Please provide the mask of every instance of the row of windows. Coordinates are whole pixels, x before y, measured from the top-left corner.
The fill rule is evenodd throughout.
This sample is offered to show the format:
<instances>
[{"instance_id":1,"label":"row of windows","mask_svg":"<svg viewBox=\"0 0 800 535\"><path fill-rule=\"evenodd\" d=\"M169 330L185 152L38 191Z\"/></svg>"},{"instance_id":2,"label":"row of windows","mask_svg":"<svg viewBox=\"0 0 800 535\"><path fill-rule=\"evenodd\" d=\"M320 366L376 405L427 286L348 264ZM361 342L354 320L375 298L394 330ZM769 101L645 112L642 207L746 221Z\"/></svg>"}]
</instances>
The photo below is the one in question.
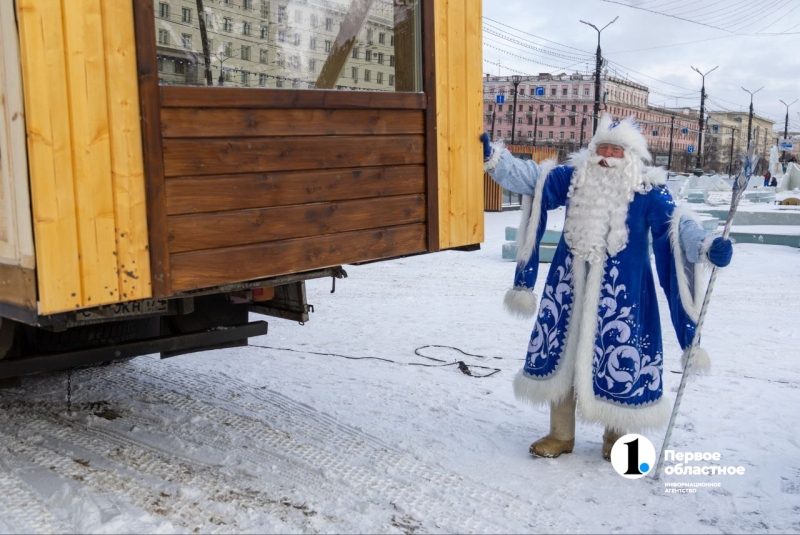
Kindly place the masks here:
<instances>
[{"instance_id":1,"label":"row of windows","mask_svg":"<svg viewBox=\"0 0 800 535\"><path fill-rule=\"evenodd\" d=\"M535 112L535 105L528 105L528 112ZM503 105L498 103L497 108L497 112L503 112ZM556 110L555 105L549 105L549 112L555 112ZM570 110L572 112L577 112L577 105L573 104ZM523 113L525 105L518 105L518 111ZM539 104L539 111L545 111L545 104ZM494 105L489 103L488 107L488 111L494 111ZM588 105L583 105L583 111L584 113L588 112ZM561 110L563 113L567 111L566 105L562 105ZM513 106L509 106L507 113L511 113L513 110Z\"/></svg>"},{"instance_id":2,"label":"row of windows","mask_svg":"<svg viewBox=\"0 0 800 535\"><path fill-rule=\"evenodd\" d=\"M182 7L181 12L181 21L188 24L193 22L193 12L191 8ZM159 5L159 18L170 19L170 4L161 1ZM234 22L231 17L222 17L222 31L233 32ZM279 6L278 13L278 23L288 22L287 6ZM251 22L243 21L241 31L242 35L251 36ZM314 29L319 28L319 17L315 14L310 14L310 26ZM269 39L269 26L260 26L260 39ZM303 23L303 14L301 10L294 10L294 23ZM262 18L269 18L269 3L262 3ZM370 28L367 32L366 39L368 44L373 44L375 31ZM325 31L333 31L333 18L325 18ZM378 32L378 44L386 45L386 32ZM213 29L211 19L208 13L204 13L205 26L209 29ZM285 42L285 30L279 30L278 37L280 42ZM295 45L300 45L300 33L294 33ZM394 36L390 36L390 46L394 46ZM252 7L245 7L246 10Z\"/></svg>"},{"instance_id":3,"label":"row of windows","mask_svg":"<svg viewBox=\"0 0 800 535\"><path fill-rule=\"evenodd\" d=\"M569 140L575 140L576 138L575 132L569 132ZM533 131L527 131L526 135L528 139L533 139ZM537 134L537 138L544 139L544 132L540 130ZM548 134L547 139L555 139L553 131L549 131ZM565 132L560 132L559 139L566 140ZM509 129L506 133L509 139L512 135L512 131ZM517 132L518 135L522 135L522 132Z\"/></svg>"},{"instance_id":4,"label":"row of windows","mask_svg":"<svg viewBox=\"0 0 800 535\"><path fill-rule=\"evenodd\" d=\"M363 74L363 78L364 82L374 82L379 85L383 85L387 80L389 86L395 86L395 75L392 74L388 75L388 81L384 72L364 69ZM300 70L302 66L300 56L292 56L285 58L280 52L276 56L276 64L281 67L287 67L296 70ZM175 61L173 73L177 75L187 75L186 68L187 63L182 61ZM249 84L252 72L241 70L239 73L241 84ZM316 73L319 62L315 59L309 59L307 65L307 71ZM234 69L223 69L223 76L226 81L232 81ZM356 84L359 80L360 70L356 67L351 68L351 77ZM265 85L267 78L267 74L259 74L259 81L261 86ZM267 57L266 50L262 50L262 63L267 63ZM159 72L164 70L163 59L159 59Z\"/></svg>"},{"instance_id":5,"label":"row of windows","mask_svg":"<svg viewBox=\"0 0 800 535\"><path fill-rule=\"evenodd\" d=\"M487 92L489 94L495 94L506 95L506 88L500 88L490 87ZM529 96L545 96L544 89L539 87L540 91L536 92L536 88L529 89ZM589 87L583 87L583 96L590 96L591 88ZM553 86L550 90L550 96L558 96L558 89ZM561 96L569 96L569 88L561 88ZM572 87L572 96L579 96L579 87ZM526 96L526 89L520 89L518 94L521 96Z\"/></svg>"}]
</instances>

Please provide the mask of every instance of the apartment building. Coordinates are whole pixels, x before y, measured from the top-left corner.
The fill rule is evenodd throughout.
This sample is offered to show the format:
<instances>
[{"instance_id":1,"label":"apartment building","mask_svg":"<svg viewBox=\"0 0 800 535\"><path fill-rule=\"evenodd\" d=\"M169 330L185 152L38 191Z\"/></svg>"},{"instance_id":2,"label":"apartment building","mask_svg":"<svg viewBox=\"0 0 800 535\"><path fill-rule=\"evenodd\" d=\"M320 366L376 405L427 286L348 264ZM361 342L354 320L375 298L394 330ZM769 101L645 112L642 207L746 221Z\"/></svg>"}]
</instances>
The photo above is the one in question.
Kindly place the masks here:
<instances>
[{"instance_id":1,"label":"apartment building","mask_svg":"<svg viewBox=\"0 0 800 535\"><path fill-rule=\"evenodd\" d=\"M513 109L514 87L511 77L499 77L487 76L484 80L484 126L487 132L491 132L494 121L494 138L510 141L514 118L515 142L545 144L564 144L572 146L572 150L587 143L592 134L595 82L595 76L577 73L556 75L545 73L536 76L523 76L518 87L516 118ZM699 114L691 109L674 110L649 105L649 87L606 74L601 77L601 110L610 113L617 119L633 116L640 124L651 151L660 164L665 164L670 145L670 129L672 134L673 155L688 152L690 146L696 145ZM497 95L505 96L505 104L497 104Z\"/></svg>"},{"instance_id":2,"label":"apartment building","mask_svg":"<svg viewBox=\"0 0 800 535\"><path fill-rule=\"evenodd\" d=\"M749 116L749 112L725 112L709 112L708 128L707 132L709 143L708 147L712 152L707 159L718 162L720 170L728 169L731 156L731 145L733 149L734 170L741 157L747 150L747 128ZM775 122L754 114L752 125L752 139L756 144L756 153L762 157L768 159L770 150L780 135L773 133Z\"/></svg>"},{"instance_id":3,"label":"apartment building","mask_svg":"<svg viewBox=\"0 0 800 535\"><path fill-rule=\"evenodd\" d=\"M306 89L313 88L337 37L352 0L202 0L202 13L198 13L198 0L155 0L156 33L160 83L166 85L205 85L205 59L199 21L201 15L206 25L213 84L234 87L260 87ZM389 0L375 0L336 85L336 89L395 91L395 27L393 2Z\"/></svg>"}]
</instances>

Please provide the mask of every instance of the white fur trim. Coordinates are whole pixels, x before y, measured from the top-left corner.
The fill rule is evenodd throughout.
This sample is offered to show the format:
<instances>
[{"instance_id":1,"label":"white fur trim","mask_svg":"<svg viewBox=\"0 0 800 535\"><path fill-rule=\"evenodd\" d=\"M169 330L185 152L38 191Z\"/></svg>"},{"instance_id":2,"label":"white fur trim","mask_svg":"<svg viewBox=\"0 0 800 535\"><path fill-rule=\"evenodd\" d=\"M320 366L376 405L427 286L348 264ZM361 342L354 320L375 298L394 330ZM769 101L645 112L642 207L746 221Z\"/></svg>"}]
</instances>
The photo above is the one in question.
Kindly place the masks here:
<instances>
[{"instance_id":1,"label":"white fur trim","mask_svg":"<svg viewBox=\"0 0 800 535\"><path fill-rule=\"evenodd\" d=\"M518 287L514 287L509 289L506 293L504 299L505 310L514 316L524 319L534 317L538 309L538 299L532 288L530 289Z\"/></svg>"},{"instance_id":2,"label":"white fur trim","mask_svg":"<svg viewBox=\"0 0 800 535\"><path fill-rule=\"evenodd\" d=\"M575 385L579 416L583 421L600 423L606 426L622 431L631 432L641 431L661 427L670 416L670 407L663 397L653 403L631 407L613 401L597 398L594 393L593 382L594 375L593 370L594 349L597 333L597 317L601 287L605 272L605 263L591 265L587 279L583 309L578 327L581 334L575 358Z\"/></svg>"},{"instance_id":3,"label":"white fur trim","mask_svg":"<svg viewBox=\"0 0 800 535\"><path fill-rule=\"evenodd\" d=\"M518 249L517 252L517 261L521 264L526 264L530 260L531 256L537 245L536 240L538 233L543 201L543 191L547 178L552 170L556 167L557 163L555 160L547 160L540 165L540 173L536 184L534 196L524 196L523 203L523 212L517 236Z\"/></svg>"},{"instance_id":4,"label":"white fur trim","mask_svg":"<svg viewBox=\"0 0 800 535\"><path fill-rule=\"evenodd\" d=\"M705 239L701 247L701 258L702 262L707 268L712 269L719 266L712 263L708 255L710 249L714 241L718 237L716 233L712 233Z\"/></svg>"},{"instance_id":5,"label":"white fur trim","mask_svg":"<svg viewBox=\"0 0 800 535\"><path fill-rule=\"evenodd\" d=\"M680 298L684 310L691 320L696 323L699 319L700 309L702 305L702 301L698 299L699 288L702 274L702 270L694 269L695 295L692 294L686 270L688 263L684 258L684 254L681 249L679 233L680 229L680 222L683 217L692 219L701 224L697 217L693 212L680 208L676 208L673 213L671 218L669 231L670 242L676 273Z\"/></svg>"},{"instance_id":6,"label":"white fur trim","mask_svg":"<svg viewBox=\"0 0 800 535\"><path fill-rule=\"evenodd\" d=\"M503 141L497 141L491 145L492 147L492 153L489 159L484 162L484 170L487 172L493 171L497 166L502 156L503 150L506 150Z\"/></svg>"},{"instance_id":7,"label":"white fur trim","mask_svg":"<svg viewBox=\"0 0 800 535\"><path fill-rule=\"evenodd\" d=\"M650 187L664 185L666 184L667 177L667 173L663 168L645 166L643 170L643 184Z\"/></svg>"},{"instance_id":8,"label":"white fur trim","mask_svg":"<svg viewBox=\"0 0 800 535\"><path fill-rule=\"evenodd\" d=\"M711 371L711 366L710 357L707 351L703 348L697 346L692 357L691 367L689 369L689 377L700 375L708 375ZM682 355L681 362L685 373L686 370L687 360L691 347L686 349Z\"/></svg>"},{"instance_id":9,"label":"white fur trim","mask_svg":"<svg viewBox=\"0 0 800 535\"><path fill-rule=\"evenodd\" d=\"M601 117L598 123L596 132L589 145L590 152L595 153L597 146L603 143L607 143L621 146L643 160L650 162L652 158L648 149L646 139L642 134L638 124L632 116L619 121L618 125L613 128L610 128L614 122L612 116L605 112Z\"/></svg>"},{"instance_id":10,"label":"white fur trim","mask_svg":"<svg viewBox=\"0 0 800 535\"><path fill-rule=\"evenodd\" d=\"M542 377L534 377L520 370L514 380L514 391L517 399L531 404L535 406L563 401L571 391L574 383L575 355L575 347L581 331L577 327L582 308L582 300L576 297L573 301L572 309L567 322L567 334L562 354L557 367L550 375ZM586 275L586 263L576 260L573 264L572 290L574 296L583 295L585 289Z\"/></svg>"}]
</instances>

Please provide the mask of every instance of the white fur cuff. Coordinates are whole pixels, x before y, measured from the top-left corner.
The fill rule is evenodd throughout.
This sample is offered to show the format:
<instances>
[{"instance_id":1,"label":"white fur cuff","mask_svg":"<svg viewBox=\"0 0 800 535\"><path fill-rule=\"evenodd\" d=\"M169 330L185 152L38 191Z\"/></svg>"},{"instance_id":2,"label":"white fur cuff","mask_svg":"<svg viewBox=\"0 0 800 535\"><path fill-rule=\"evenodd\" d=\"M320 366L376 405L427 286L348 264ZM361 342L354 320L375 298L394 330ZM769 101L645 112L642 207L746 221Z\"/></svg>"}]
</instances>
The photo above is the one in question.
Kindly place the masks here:
<instances>
[{"instance_id":1,"label":"white fur cuff","mask_svg":"<svg viewBox=\"0 0 800 535\"><path fill-rule=\"evenodd\" d=\"M538 305L538 300L536 295L531 288L515 287L507 291L504 298L504 305L506 310L511 314L522 319L528 319L534 317L537 311Z\"/></svg>"},{"instance_id":2,"label":"white fur cuff","mask_svg":"<svg viewBox=\"0 0 800 535\"><path fill-rule=\"evenodd\" d=\"M695 349L692 359L692 364L690 372L690 376L707 375L711 373L711 364L709 355L705 349L699 347ZM681 359L683 370L684 368L685 371L689 352L692 348L687 348L684 352Z\"/></svg>"},{"instance_id":3,"label":"white fur cuff","mask_svg":"<svg viewBox=\"0 0 800 535\"><path fill-rule=\"evenodd\" d=\"M486 172L490 172L494 170L497 166L502 156L502 152L505 148L505 144L501 141L492 144L492 153L489 159L484 162L484 169Z\"/></svg>"}]
</instances>

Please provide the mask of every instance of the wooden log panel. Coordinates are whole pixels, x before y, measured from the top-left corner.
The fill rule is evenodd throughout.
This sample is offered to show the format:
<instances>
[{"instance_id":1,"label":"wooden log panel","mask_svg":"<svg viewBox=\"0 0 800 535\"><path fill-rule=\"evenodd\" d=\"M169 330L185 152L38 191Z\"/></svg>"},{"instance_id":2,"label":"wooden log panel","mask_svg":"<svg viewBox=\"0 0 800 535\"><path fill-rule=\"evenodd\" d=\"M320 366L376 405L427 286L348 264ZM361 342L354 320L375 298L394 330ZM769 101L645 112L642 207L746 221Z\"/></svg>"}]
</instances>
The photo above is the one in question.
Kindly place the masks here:
<instances>
[{"instance_id":1,"label":"wooden log panel","mask_svg":"<svg viewBox=\"0 0 800 535\"><path fill-rule=\"evenodd\" d=\"M144 169L135 47L135 33L131 2L103 1L102 6L109 122L112 126L110 134L111 165L115 219L116 223L115 234L117 250L116 258L121 298L127 300L150 298L152 294Z\"/></svg>"},{"instance_id":2,"label":"wooden log panel","mask_svg":"<svg viewBox=\"0 0 800 535\"><path fill-rule=\"evenodd\" d=\"M170 252L174 253L228 247L266 242L423 222L425 218L425 195L414 195L372 199L290 206L240 211L221 212L206 214L176 216L169 219Z\"/></svg>"},{"instance_id":3,"label":"wooden log panel","mask_svg":"<svg viewBox=\"0 0 800 535\"><path fill-rule=\"evenodd\" d=\"M171 255L172 283L175 291L184 291L234 282L250 280L357 262L424 252L426 248L426 228L424 223L380 229L367 230L231 248ZM230 266L237 266L233 272Z\"/></svg>"},{"instance_id":4,"label":"wooden log panel","mask_svg":"<svg viewBox=\"0 0 800 535\"><path fill-rule=\"evenodd\" d=\"M164 138L207 138L296 136L387 135L424 134L424 112L419 110L283 110L242 109L176 108L164 108L162 112L162 133Z\"/></svg>"},{"instance_id":5,"label":"wooden log panel","mask_svg":"<svg viewBox=\"0 0 800 535\"><path fill-rule=\"evenodd\" d=\"M482 151L478 139L482 129L482 48L481 33L477 21L481 20L481 0L437 0L436 5L436 77L439 184L439 235L441 248L451 248L480 243L484 238L483 219Z\"/></svg>"},{"instance_id":6,"label":"wooden log panel","mask_svg":"<svg viewBox=\"0 0 800 535\"><path fill-rule=\"evenodd\" d=\"M202 175L338 168L395 165L421 164L425 162L424 136L376 136L368 138L360 136L314 136L298 138L266 138L221 140L215 139L194 139L164 140L164 163L166 176Z\"/></svg>"},{"instance_id":7,"label":"wooden log panel","mask_svg":"<svg viewBox=\"0 0 800 535\"><path fill-rule=\"evenodd\" d=\"M36 275L35 270L26 268L19 266L14 266L0 263L0 302L17 306L30 310L36 310L37 293L36 292Z\"/></svg>"},{"instance_id":8,"label":"wooden log panel","mask_svg":"<svg viewBox=\"0 0 800 535\"><path fill-rule=\"evenodd\" d=\"M334 170L252 174L205 177L182 177L169 179L166 183L167 209L169 215L199 213L336 201L425 193L425 167L416 166L380 167Z\"/></svg>"},{"instance_id":9,"label":"wooden log panel","mask_svg":"<svg viewBox=\"0 0 800 535\"><path fill-rule=\"evenodd\" d=\"M71 141L68 102L67 70L65 56L61 0L17 0L17 4L21 46L31 191L34 224L40 311L61 311L79 308L82 303L82 296Z\"/></svg>"},{"instance_id":10,"label":"wooden log panel","mask_svg":"<svg viewBox=\"0 0 800 535\"><path fill-rule=\"evenodd\" d=\"M495 212L502 211L503 190L501 185L493 180L488 173L484 173L484 191L485 203L484 207L485 211L491 211Z\"/></svg>"},{"instance_id":11,"label":"wooden log panel","mask_svg":"<svg viewBox=\"0 0 800 535\"><path fill-rule=\"evenodd\" d=\"M257 90L247 88L231 88L165 86L160 88L161 106L165 108L178 107L239 108L327 109L426 109L425 93L413 93L354 91L299 90L281 89ZM155 49L155 35L152 46ZM149 6L151 14L153 6Z\"/></svg>"},{"instance_id":12,"label":"wooden log panel","mask_svg":"<svg viewBox=\"0 0 800 535\"><path fill-rule=\"evenodd\" d=\"M84 295L84 305L92 306L119 301L119 285L116 254L114 201L111 174L110 139L108 114L103 32L100 0L70 0L70 7L64 10L65 51L67 59L70 119L73 145L73 158L82 282Z\"/></svg>"}]
</instances>

